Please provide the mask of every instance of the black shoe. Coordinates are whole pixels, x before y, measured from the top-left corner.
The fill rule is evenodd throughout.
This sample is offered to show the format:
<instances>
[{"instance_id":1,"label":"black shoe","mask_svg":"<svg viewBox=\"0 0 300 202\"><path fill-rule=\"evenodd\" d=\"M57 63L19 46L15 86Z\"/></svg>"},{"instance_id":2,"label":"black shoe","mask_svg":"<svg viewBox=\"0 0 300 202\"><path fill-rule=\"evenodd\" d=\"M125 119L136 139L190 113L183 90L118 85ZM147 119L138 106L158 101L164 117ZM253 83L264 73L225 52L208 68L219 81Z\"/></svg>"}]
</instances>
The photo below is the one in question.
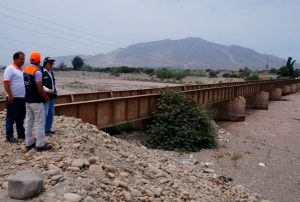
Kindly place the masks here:
<instances>
[{"instance_id":1,"label":"black shoe","mask_svg":"<svg viewBox=\"0 0 300 202\"><path fill-rule=\"evenodd\" d=\"M14 138L11 138L7 139L7 142L12 143L17 143L18 142L16 138L12 137Z\"/></svg>"},{"instance_id":2,"label":"black shoe","mask_svg":"<svg viewBox=\"0 0 300 202\"><path fill-rule=\"evenodd\" d=\"M34 142L32 145L28 146L26 146L27 151L28 151L36 147L36 143Z\"/></svg>"},{"instance_id":3,"label":"black shoe","mask_svg":"<svg viewBox=\"0 0 300 202\"><path fill-rule=\"evenodd\" d=\"M18 135L18 139L23 140L25 139L25 135L24 134L22 135Z\"/></svg>"},{"instance_id":4,"label":"black shoe","mask_svg":"<svg viewBox=\"0 0 300 202\"><path fill-rule=\"evenodd\" d=\"M55 132L50 130L51 131L47 131L44 133L49 134L55 134Z\"/></svg>"},{"instance_id":5,"label":"black shoe","mask_svg":"<svg viewBox=\"0 0 300 202\"><path fill-rule=\"evenodd\" d=\"M52 145L51 145L47 143L45 143L44 146L40 147L36 147L36 150L42 152L40 151L44 151L51 150L52 149Z\"/></svg>"}]
</instances>

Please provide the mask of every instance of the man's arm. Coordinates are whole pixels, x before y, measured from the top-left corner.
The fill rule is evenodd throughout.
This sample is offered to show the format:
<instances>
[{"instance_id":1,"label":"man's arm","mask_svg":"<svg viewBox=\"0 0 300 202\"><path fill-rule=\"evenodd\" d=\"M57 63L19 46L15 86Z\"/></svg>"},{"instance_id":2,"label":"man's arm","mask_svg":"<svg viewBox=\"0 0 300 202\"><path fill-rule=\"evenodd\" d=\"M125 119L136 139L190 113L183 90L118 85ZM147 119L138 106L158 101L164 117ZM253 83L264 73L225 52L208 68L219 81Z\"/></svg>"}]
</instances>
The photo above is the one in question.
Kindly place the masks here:
<instances>
[{"instance_id":1,"label":"man's arm","mask_svg":"<svg viewBox=\"0 0 300 202\"><path fill-rule=\"evenodd\" d=\"M50 99L49 98L44 90L43 86L41 81L36 81L36 85L39 93L44 99L46 102Z\"/></svg>"},{"instance_id":2,"label":"man's arm","mask_svg":"<svg viewBox=\"0 0 300 202\"><path fill-rule=\"evenodd\" d=\"M4 88L8 96L8 100L10 104L13 104L13 97L10 85L10 81L6 80L2 83L4 83Z\"/></svg>"},{"instance_id":3,"label":"man's arm","mask_svg":"<svg viewBox=\"0 0 300 202\"><path fill-rule=\"evenodd\" d=\"M49 99L49 98L46 93L43 87L42 80L42 73L40 71L36 71L34 75L37 88L38 91L41 96L43 97L44 101L46 101L46 103Z\"/></svg>"},{"instance_id":4,"label":"man's arm","mask_svg":"<svg viewBox=\"0 0 300 202\"><path fill-rule=\"evenodd\" d=\"M4 72L3 78L4 76L3 81L5 90L8 96L8 100L10 104L13 104L13 96L11 88L11 80L13 76L11 69L7 67Z\"/></svg>"}]
</instances>

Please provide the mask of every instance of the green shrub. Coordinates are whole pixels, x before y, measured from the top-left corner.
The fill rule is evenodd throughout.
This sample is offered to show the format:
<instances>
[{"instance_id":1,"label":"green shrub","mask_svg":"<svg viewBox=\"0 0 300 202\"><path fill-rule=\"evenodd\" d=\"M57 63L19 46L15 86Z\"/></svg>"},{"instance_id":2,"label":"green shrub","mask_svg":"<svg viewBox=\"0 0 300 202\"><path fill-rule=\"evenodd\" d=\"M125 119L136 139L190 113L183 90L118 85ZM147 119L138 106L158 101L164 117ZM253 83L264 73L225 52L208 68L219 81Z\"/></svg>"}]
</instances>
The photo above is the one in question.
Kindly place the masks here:
<instances>
[{"instance_id":1,"label":"green shrub","mask_svg":"<svg viewBox=\"0 0 300 202\"><path fill-rule=\"evenodd\" d=\"M162 68L157 70L156 71L155 73L156 75L159 79L169 79L173 77L172 71L168 69L164 68Z\"/></svg>"},{"instance_id":2,"label":"green shrub","mask_svg":"<svg viewBox=\"0 0 300 202\"><path fill-rule=\"evenodd\" d=\"M123 124L108 128L106 128L106 132L112 135L116 135L121 134L124 132L130 132L134 130L134 127L130 124L126 123L128 124Z\"/></svg>"},{"instance_id":3,"label":"green shrub","mask_svg":"<svg viewBox=\"0 0 300 202\"><path fill-rule=\"evenodd\" d=\"M251 75L250 75L244 78L246 81L254 81L259 80L259 79L258 75L254 74L253 74Z\"/></svg>"},{"instance_id":4,"label":"green shrub","mask_svg":"<svg viewBox=\"0 0 300 202\"><path fill-rule=\"evenodd\" d=\"M233 72L231 73L224 73L223 76L225 78L239 78L241 77L237 74Z\"/></svg>"},{"instance_id":5,"label":"green shrub","mask_svg":"<svg viewBox=\"0 0 300 202\"><path fill-rule=\"evenodd\" d=\"M145 142L146 146L153 148L160 149L182 151L187 152L198 151L203 148L212 148L217 146L216 135L216 130L212 120L208 114L199 106L191 100L185 98L180 94L169 91L164 91L161 95L157 103L157 110L152 121L147 130L147 138Z\"/></svg>"}]
</instances>

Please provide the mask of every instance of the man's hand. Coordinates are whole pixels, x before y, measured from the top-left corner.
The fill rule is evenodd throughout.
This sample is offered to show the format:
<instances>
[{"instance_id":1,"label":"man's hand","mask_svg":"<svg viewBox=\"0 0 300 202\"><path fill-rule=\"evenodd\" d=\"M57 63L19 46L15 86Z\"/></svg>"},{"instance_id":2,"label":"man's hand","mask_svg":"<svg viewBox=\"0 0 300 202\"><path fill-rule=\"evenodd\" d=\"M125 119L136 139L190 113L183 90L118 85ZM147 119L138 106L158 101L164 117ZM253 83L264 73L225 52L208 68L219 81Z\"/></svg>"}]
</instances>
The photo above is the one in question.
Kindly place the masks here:
<instances>
[{"instance_id":1,"label":"man's hand","mask_svg":"<svg viewBox=\"0 0 300 202\"><path fill-rule=\"evenodd\" d=\"M14 103L14 99L13 96L8 96L8 101L11 105L12 104Z\"/></svg>"},{"instance_id":2,"label":"man's hand","mask_svg":"<svg viewBox=\"0 0 300 202\"><path fill-rule=\"evenodd\" d=\"M53 91L55 90L50 89L47 91L47 93L52 94L56 93Z\"/></svg>"}]
</instances>

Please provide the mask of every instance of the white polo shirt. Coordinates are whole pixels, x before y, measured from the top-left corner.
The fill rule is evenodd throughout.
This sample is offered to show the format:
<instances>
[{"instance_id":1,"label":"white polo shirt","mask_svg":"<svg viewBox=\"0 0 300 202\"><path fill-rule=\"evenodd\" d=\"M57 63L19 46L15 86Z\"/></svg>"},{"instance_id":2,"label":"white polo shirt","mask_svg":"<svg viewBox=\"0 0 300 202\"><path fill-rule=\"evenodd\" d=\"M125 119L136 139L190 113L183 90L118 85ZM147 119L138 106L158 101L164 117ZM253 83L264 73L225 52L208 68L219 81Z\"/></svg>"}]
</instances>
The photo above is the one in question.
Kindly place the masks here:
<instances>
[{"instance_id":1,"label":"white polo shirt","mask_svg":"<svg viewBox=\"0 0 300 202\"><path fill-rule=\"evenodd\" d=\"M13 97L19 97L24 98L25 96L25 88L24 81L23 72L22 68L19 68L12 64L6 67L4 73L4 82L9 81L10 81L10 85Z\"/></svg>"}]
</instances>

